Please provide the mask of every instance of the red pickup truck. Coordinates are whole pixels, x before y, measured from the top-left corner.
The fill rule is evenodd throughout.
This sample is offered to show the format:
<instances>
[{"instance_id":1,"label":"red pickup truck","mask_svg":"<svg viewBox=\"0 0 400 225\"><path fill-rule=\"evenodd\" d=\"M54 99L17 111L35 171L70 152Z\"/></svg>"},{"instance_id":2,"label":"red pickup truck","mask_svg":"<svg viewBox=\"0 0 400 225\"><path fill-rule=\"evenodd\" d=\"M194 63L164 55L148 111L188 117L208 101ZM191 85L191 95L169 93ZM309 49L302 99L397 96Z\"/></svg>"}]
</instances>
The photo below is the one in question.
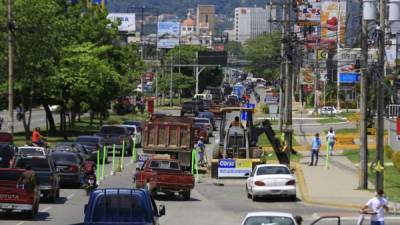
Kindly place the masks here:
<instances>
[{"instance_id":1,"label":"red pickup truck","mask_svg":"<svg viewBox=\"0 0 400 225\"><path fill-rule=\"evenodd\" d=\"M145 162L140 170L135 173L134 179L136 183L136 188L146 188L153 194L160 192L164 193L168 195L173 195L177 193L181 194L184 200L189 200L190 198L191 189L193 189L195 180L193 175L189 173L182 170L180 164L178 160L168 159L150 159Z\"/></svg>"},{"instance_id":2,"label":"red pickup truck","mask_svg":"<svg viewBox=\"0 0 400 225\"><path fill-rule=\"evenodd\" d=\"M0 212L19 212L23 213L27 216L32 219L37 215L39 207L40 195L38 180L35 181L36 185L29 186L17 183L18 179L25 170L23 169L0 168Z\"/></svg>"}]
</instances>

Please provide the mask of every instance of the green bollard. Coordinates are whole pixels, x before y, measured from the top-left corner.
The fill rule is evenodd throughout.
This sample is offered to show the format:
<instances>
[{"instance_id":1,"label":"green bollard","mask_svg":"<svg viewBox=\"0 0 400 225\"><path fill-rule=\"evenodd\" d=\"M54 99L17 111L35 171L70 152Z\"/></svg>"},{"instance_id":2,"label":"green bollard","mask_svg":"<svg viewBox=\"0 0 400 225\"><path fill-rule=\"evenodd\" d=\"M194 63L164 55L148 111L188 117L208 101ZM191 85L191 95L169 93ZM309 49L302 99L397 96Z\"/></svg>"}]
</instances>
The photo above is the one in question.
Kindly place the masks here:
<instances>
[{"instance_id":1,"label":"green bollard","mask_svg":"<svg viewBox=\"0 0 400 225\"><path fill-rule=\"evenodd\" d=\"M192 164L191 169L191 174L194 174L195 161L195 157L196 151L194 148L192 151L192 155L191 159L192 157L191 166Z\"/></svg>"},{"instance_id":2,"label":"green bollard","mask_svg":"<svg viewBox=\"0 0 400 225\"><path fill-rule=\"evenodd\" d=\"M105 147L104 145L103 152L102 166L102 170L101 179L102 180L104 179L105 165L105 161L107 153L106 145Z\"/></svg>"},{"instance_id":3,"label":"green bollard","mask_svg":"<svg viewBox=\"0 0 400 225\"><path fill-rule=\"evenodd\" d=\"M100 178L100 151L102 150L98 149L97 156L97 163L96 167L97 169L96 173L96 177Z\"/></svg>"},{"instance_id":4,"label":"green bollard","mask_svg":"<svg viewBox=\"0 0 400 225\"><path fill-rule=\"evenodd\" d=\"M125 141L123 141L121 158L120 162L121 160L121 166L120 164L121 170L122 172L124 165L124 161L125 147Z\"/></svg>"},{"instance_id":5,"label":"green bollard","mask_svg":"<svg viewBox=\"0 0 400 225\"><path fill-rule=\"evenodd\" d=\"M112 160L112 169L111 173L114 173L115 169L115 144L113 144Z\"/></svg>"},{"instance_id":6,"label":"green bollard","mask_svg":"<svg viewBox=\"0 0 400 225\"><path fill-rule=\"evenodd\" d=\"M136 146L136 139L134 138L132 138L133 142L132 150L131 161L136 161L137 159L136 148L135 150Z\"/></svg>"}]
</instances>

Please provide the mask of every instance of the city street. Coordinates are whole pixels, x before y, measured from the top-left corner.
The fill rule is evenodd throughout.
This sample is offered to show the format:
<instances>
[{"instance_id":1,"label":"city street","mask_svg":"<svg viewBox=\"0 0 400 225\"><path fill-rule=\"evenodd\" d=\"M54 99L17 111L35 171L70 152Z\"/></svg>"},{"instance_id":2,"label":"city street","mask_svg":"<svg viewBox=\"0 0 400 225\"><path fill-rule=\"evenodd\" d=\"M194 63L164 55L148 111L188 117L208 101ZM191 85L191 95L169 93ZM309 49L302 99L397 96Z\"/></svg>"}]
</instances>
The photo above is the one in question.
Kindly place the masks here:
<instances>
[{"instance_id":1,"label":"city street","mask_svg":"<svg viewBox=\"0 0 400 225\"><path fill-rule=\"evenodd\" d=\"M46 118L45 111L41 109L37 109L32 111L32 112L31 122L30 127L32 131L35 127L45 127L46 125ZM0 130L4 132L8 131L8 111L4 110L0 112L0 116L4 119L2 126ZM16 118L16 112L14 109L14 132L20 132L24 131L22 121L17 121ZM53 112L53 117L56 124L60 121L59 114L55 112Z\"/></svg>"}]
</instances>

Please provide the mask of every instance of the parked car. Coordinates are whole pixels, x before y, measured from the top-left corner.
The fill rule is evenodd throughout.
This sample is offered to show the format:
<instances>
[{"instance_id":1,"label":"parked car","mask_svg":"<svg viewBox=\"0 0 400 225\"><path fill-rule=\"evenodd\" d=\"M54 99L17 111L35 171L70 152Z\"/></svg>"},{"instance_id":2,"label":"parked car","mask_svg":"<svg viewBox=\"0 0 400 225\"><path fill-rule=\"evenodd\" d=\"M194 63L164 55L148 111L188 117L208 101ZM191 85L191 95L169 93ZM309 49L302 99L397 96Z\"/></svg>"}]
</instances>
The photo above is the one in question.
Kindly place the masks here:
<instances>
[{"instance_id":1,"label":"parked car","mask_svg":"<svg viewBox=\"0 0 400 225\"><path fill-rule=\"evenodd\" d=\"M34 219L37 214L39 209L40 195L39 185L37 175L36 177L31 185L18 184L18 180L22 174L26 170L22 169L6 168L0 168L0 212L7 212L5 213L17 212L22 213L27 216L31 219Z\"/></svg>"},{"instance_id":2,"label":"parked car","mask_svg":"<svg viewBox=\"0 0 400 225\"><path fill-rule=\"evenodd\" d=\"M13 168L19 168L24 169L27 165L31 166L32 170L35 171L39 179L40 188L40 192L43 198L51 200L54 203L60 194L60 179L59 174L56 170L55 165L51 157L47 156L26 156L18 155L14 161Z\"/></svg>"},{"instance_id":3,"label":"parked car","mask_svg":"<svg viewBox=\"0 0 400 225\"><path fill-rule=\"evenodd\" d=\"M8 143L0 143L0 168L8 168L12 165L12 161L14 157L18 150L18 149L15 145Z\"/></svg>"},{"instance_id":4,"label":"parked car","mask_svg":"<svg viewBox=\"0 0 400 225\"><path fill-rule=\"evenodd\" d=\"M196 117L195 120L195 124L204 124L207 130L208 134L208 136L212 137L213 136L213 132L214 128L209 118L204 118Z\"/></svg>"},{"instance_id":5,"label":"parked car","mask_svg":"<svg viewBox=\"0 0 400 225\"><path fill-rule=\"evenodd\" d=\"M322 115L334 115L338 114L338 111L334 108L336 107L330 106L326 106L319 109L319 114Z\"/></svg>"},{"instance_id":6,"label":"parked car","mask_svg":"<svg viewBox=\"0 0 400 225\"><path fill-rule=\"evenodd\" d=\"M148 191L143 189L99 189L91 192L88 202L85 206L84 215L84 224L99 224L104 225L108 224L141 225L158 225L159 223L158 219L165 214L165 206L160 205L158 209L154 200Z\"/></svg>"},{"instance_id":7,"label":"parked car","mask_svg":"<svg viewBox=\"0 0 400 225\"><path fill-rule=\"evenodd\" d=\"M213 112L209 112L208 111L204 112L199 112L198 117L201 118L206 118L210 119L210 121L213 127L213 130L216 131L216 127L215 116Z\"/></svg>"},{"instance_id":8,"label":"parked car","mask_svg":"<svg viewBox=\"0 0 400 225\"><path fill-rule=\"evenodd\" d=\"M70 142L57 142L52 149L52 151L63 151L72 152L80 155L85 161L88 160L93 160L90 152L82 145L78 143Z\"/></svg>"},{"instance_id":9,"label":"parked car","mask_svg":"<svg viewBox=\"0 0 400 225\"><path fill-rule=\"evenodd\" d=\"M150 159L145 162L140 170L135 173L134 178L136 188L145 188L151 192L154 196L157 192L161 192L172 195L172 194L177 193L181 194L184 200L189 200L191 191L194 187L194 176L188 172L183 172L183 171L178 160L170 159Z\"/></svg>"},{"instance_id":10,"label":"parked car","mask_svg":"<svg viewBox=\"0 0 400 225\"><path fill-rule=\"evenodd\" d=\"M108 163L108 152L107 148L104 148L104 142L102 137L96 136L78 136L74 142L83 146L87 149L90 154L92 160L96 162L97 162L97 155L99 151L100 159L103 159L104 152L105 150L105 162Z\"/></svg>"},{"instance_id":11,"label":"parked car","mask_svg":"<svg viewBox=\"0 0 400 225\"><path fill-rule=\"evenodd\" d=\"M41 147L29 146L23 146L18 148L18 153L19 155L32 156L45 156L47 153L45 149L46 148Z\"/></svg>"},{"instance_id":12,"label":"parked car","mask_svg":"<svg viewBox=\"0 0 400 225\"><path fill-rule=\"evenodd\" d=\"M253 199L251 200L256 201L258 197L271 196L284 196L288 197L292 200L296 200L296 184L295 179L293 175L287 166L282 164L262 164L256 166L253 170L246 182L246 189L247 197Z\"/></svg>"},{"instance_id":13,"label":"parked car","mask_svg":"<svg viewBox=\"0 0 400 225\"><path fill-rule=\"evenodd\" d=\"M113 149L114 145L115 146L115 150L119 152L119 154L122 154L123 146L125 149L125 155L129 155L130 153L129 149L131 149L132 143L132 141L128 129L125 127L110 125L106 125L102 126L99 132L95 134L95 136L99 136L103 138L104 145L105 145L107 149Z\"/></svg>"},{"instance_id":14,"label":"parked car","mask_svg":"<svg viewBox=\"0 0 400 225\"><path fill-rule=\"evenodd\" d=\"M204 111L204 106L198 102L191 101L189 102L185 102L182 104L181 111L181 116L184 116L186 114L194 114L196 117L199 112Z\"/></svg>"},{"instance_id":15,"label":"parked car","mask_svg":"<svg viewBox=\"0 0 400 225\"><path fill-rule=\"evenodd\" d=\"M128 129L131 136L131 139L134 139L135 141L136 146L140 147L141 146L142 138L141 128L135 125L127 125L123 124L125 125L119 125L122 127L126 127Z\"/></svg>"},{"instance_id":16,"label":"parked car","mask_svg":"<svg viewBox=\"0 0 400 225\"><path fill-rule=\"evenodd\" d=\"M81 179L84 175L84 164L83 160L80 156L79 154L71 152L63 151L53 151L51 154L51 158L53 159L56 168L59 173L60 179L60 184L68 184L73 185L79 187L81 186Z\"/></svg>"},{"instance_id":17,"label":"parked car","mask_svg":"<svg viewBox=\"0 0 400 225\"><path fill-rule=\"evenodd\" d=\"M204 94L195 94L193 98L196 99L211 100L212 100L212 95L210 94L206 94L202 93Z\"/></svg>"}]
</instances>

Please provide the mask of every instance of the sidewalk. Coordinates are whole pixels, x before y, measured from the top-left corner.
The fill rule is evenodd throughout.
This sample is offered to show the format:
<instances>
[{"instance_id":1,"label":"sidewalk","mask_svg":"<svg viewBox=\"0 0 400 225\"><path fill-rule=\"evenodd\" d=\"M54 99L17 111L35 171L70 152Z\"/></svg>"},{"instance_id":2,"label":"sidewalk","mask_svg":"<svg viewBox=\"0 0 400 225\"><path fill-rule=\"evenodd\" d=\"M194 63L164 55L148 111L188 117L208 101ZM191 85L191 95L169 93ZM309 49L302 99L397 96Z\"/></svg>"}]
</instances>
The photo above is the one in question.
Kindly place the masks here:
<instances>
[{"instance_id":1,"label":"sidewalk","mask_svg":"<svg viewBox=\"0 0 400 225\"><path fill-rule=\"evenodd\" d=\"M373 191L363 190L358 190L358 168L349 160L344 156L335 155L330 157L329 169L326 168L325 163L325 155L319 158L318 166L309 166L310 158L310 154L306 154L297 166L297 175L303 202L313 204L317 204L343 208L349 208L358 209L364 205L370 198L374 196ZM399 203L389 202L389 206L392 212L398 212L400 205ZM370 190L374 190L374 185L369 182L368 186ZM323 150L321 153L325 153Z\"/></svg>"}]
</instances>

